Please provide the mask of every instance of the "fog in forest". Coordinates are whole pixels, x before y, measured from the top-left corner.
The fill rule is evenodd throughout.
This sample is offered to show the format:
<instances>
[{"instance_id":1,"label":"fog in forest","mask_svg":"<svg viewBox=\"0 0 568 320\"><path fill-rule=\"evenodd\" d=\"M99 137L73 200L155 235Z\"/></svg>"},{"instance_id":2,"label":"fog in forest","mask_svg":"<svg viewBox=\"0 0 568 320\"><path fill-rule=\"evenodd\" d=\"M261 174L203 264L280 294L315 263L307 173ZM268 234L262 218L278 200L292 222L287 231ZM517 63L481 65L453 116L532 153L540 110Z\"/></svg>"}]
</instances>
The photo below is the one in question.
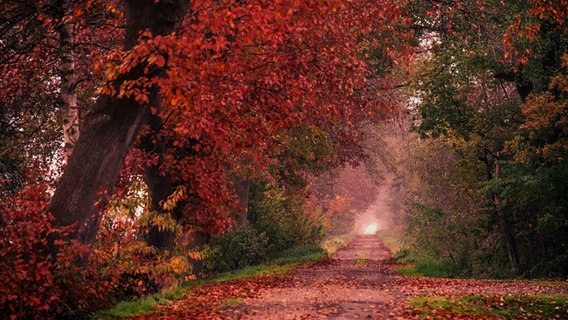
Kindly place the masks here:
<instances>
[{"instance_id":1,"label":"fog in forest","mask_svg":"<svg viewBox=\"0 0 568 320\"><path fill-rule=\"evenodd\" d=\"M401 236L404 230L404 220L401 212L398 211L403 200L398 197L397 188L393 183L394 179L392 174L389 175L378 188L375 200L366 210L355 215L354 232L367 235L378 233L384 233L395 236Z\"/></svg>"}]
</instances>

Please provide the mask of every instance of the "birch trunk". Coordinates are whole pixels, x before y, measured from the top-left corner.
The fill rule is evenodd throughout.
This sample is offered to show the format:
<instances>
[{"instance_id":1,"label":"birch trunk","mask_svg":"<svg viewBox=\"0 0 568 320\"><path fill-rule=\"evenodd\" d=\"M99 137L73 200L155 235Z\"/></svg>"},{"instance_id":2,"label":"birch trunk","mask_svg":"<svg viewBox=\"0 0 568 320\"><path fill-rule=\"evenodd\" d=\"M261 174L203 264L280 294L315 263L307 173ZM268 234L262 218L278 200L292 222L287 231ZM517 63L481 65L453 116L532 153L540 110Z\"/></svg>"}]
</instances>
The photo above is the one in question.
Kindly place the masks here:
<instances>
[{"instance_id":1,"label":"birch trunk","mask_svg":"<svg viewBox=\"0 0 568 320\"><path fill-rule=\"evenodd\" d=\"M75 89L77 78L75 69L74 48L74 20L72 16L72 5L71 0L58 0L56 6L59 14L60 24L58 29L60 40L60 59L59 74L61 79L60 92L62 102L61 109L61 113L64 141L64 153L68 158L72 152L80 133L79 126L79 111L77 103L77 97Z\"/></svg>"}]
</instances>

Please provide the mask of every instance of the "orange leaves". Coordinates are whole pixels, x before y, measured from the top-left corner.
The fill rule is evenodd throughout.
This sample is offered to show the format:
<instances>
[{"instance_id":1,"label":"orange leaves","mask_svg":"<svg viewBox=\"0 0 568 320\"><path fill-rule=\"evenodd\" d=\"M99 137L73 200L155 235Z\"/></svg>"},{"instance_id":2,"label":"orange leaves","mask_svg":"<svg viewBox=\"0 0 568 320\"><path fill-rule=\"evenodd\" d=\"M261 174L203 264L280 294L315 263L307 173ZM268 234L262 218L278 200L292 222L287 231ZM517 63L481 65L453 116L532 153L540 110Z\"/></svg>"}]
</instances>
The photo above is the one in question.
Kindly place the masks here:
<instances>
[{"instance_id":1,"label":"orange leaves","mask_svg":"<svg viewBox=\"0 0 568 320\"><path fill-rule=\"evenodd\" d=\"M515 21L510 25L505 34L503 39L504 51L504 60L519 64L526 64L534 53L522 50L518 50L524 40L528 40L528 42L534 42L540 37L542 24L545 22L551 23L557 32L566 32L566 20L568 17L568 1L564 0L555 1L539 0L532 0L530 9L517 15Z\"/></svg>"},{"instance_id":2,"label":"orange leaves","mask_svg":"<svg viewBox=\"0 0 568 320\"><path fill-rule=\"evenodd\" d=\"M568 1L564 0L556 0L552 1L540 0L532 0L532 7L529 12L529 16L536 17L542 20L547 20L554 21L558 26L563 27L568 17Z\"/></svg>"},{"instance_id":3,"label":"orange leaves","mask_svg":"<svg viewBox=\"0 0 568 320\"><path fill-rule=\"evenodd\" d=\"M170 195L168 196L167 200L161 203L162 208L166 211L171 211L176 207L178 203L187 199L187 188L184 186L178 186L174 192Z\"/></svg>"},{"instance_id":4,"label":"orange leaves","mask_svg":"<svg viewBox=\"0 0 568 320\"><path fill-rule=\"evenodd\" d=\"M154 65L160 68L165 66L166 62L165 58L161 55L159 54L155 54L157 55L150 55L147 59L147 60L150 65Z\"/></svg>"},{"instance_id":5,"label":"orange leaves","mask_svg":"<svg viewBox=\"0 0 568 320\"><path fill-rule=\"evenodd\" d=\"M568 55L566 54L562 57L564 70L552 78L549 90L537 95L530 95L520 108L524 117L524 122L520 127L520 133L507 143L507 148L514 153L515 159L520 162L529 163L533 161L545 161L554 163L563 161L568 151L568 137L567 133L568 123L568 78L567 74L568 68Z\"/></svg>"}]
</instances>

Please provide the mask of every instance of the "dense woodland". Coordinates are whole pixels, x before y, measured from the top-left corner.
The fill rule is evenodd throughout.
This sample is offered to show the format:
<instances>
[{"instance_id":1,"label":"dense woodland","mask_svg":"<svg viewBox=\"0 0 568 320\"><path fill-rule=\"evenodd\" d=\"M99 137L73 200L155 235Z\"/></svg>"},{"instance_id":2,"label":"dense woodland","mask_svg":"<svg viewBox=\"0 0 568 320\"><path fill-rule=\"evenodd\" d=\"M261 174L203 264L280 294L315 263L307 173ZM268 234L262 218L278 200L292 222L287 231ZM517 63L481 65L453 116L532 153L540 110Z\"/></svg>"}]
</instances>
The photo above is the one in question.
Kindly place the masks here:
<instances>
[{"instance_id":1,"label":"dense woodland","mask_svg":"<svg viewBox=\"0 0 568 320\"><path fill-rule=\"evenodd\" d=\"M389 233L405 244L397 255L415 262L443 265L445 276L476 277L567 277L568 253L568 3L564 0L499 1L345 0L314 1L150 0L2 0L0 15L0 318L83 317L122 300L151 293L184 281L266 261L288 252L319 250L323 238L351 232L356 217L390 194L389 202L376 212L379 219L388 212Z\"/></svg>"}]
</instances>

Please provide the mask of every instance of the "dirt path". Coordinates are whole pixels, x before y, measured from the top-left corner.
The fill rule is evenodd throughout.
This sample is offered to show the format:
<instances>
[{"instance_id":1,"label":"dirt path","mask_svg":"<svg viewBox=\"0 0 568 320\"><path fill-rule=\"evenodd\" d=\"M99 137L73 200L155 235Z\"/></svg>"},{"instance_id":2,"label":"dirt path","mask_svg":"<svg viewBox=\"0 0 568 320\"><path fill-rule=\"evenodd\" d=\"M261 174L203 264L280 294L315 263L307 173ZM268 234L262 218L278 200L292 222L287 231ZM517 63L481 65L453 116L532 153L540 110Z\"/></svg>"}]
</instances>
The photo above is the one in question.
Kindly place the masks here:
<instances>
[{"instance_id":1,"label":"dirt path","mask_svg":"<svg viewBox=\"0 0 568 320\"><path fill-rule=\"evenodd\" d=\"M345 248L336 252L332 259L296 273L288 287L274 289L263 292L259 298L246 300L241 304L226 310L223 315L229 318L258 319L314 319L331 317L348 319L383 318L389 314L388 307L404 294L397 289L399 280L392 270L393 260L378 238L373 236L359 236Z\"/></svg>"},{"instance_id":2,"label":"dirt path","mask_svg":"<svg viewBox=\"0 0 568 320\"><path fill-rule=\"evenodd\" d=\"M170 305L162 307L158 312L137 319L403 319L412 318L406 302L411 298L424 295L455 295L489 293L503 294L512 293L568 293L566 286L555 288L524 281L493 281L419 278L400 276L394 272L395 261L377 236L358 236L355 240L330 258L312 266L298 270L284 277L259 277L206 286L194 292L184 300L177 301ZM243 300L238 304L224 308L220 302L239 297Z\"/></svg>"},{"instance_id":3,"label":"dirt path","mask_svg":"<svg viewBox=\"0 0 568 320\"><path fill-rule=\"evenodd\" d=\"M338 251L330 260L307 269L297 272L287 287L270 289L261 292L258 298L246 299L240 304L225 310L221 316L233 319L367 319L396 319L404 316L409 298L424 295L491 293L551 293L566 292L566 290L540 286L526 282L506 282L419 278L399 276L394 272L395 262L378 237L374 236L359 236L343 250Z\"/></svg>"}]
</instances>

